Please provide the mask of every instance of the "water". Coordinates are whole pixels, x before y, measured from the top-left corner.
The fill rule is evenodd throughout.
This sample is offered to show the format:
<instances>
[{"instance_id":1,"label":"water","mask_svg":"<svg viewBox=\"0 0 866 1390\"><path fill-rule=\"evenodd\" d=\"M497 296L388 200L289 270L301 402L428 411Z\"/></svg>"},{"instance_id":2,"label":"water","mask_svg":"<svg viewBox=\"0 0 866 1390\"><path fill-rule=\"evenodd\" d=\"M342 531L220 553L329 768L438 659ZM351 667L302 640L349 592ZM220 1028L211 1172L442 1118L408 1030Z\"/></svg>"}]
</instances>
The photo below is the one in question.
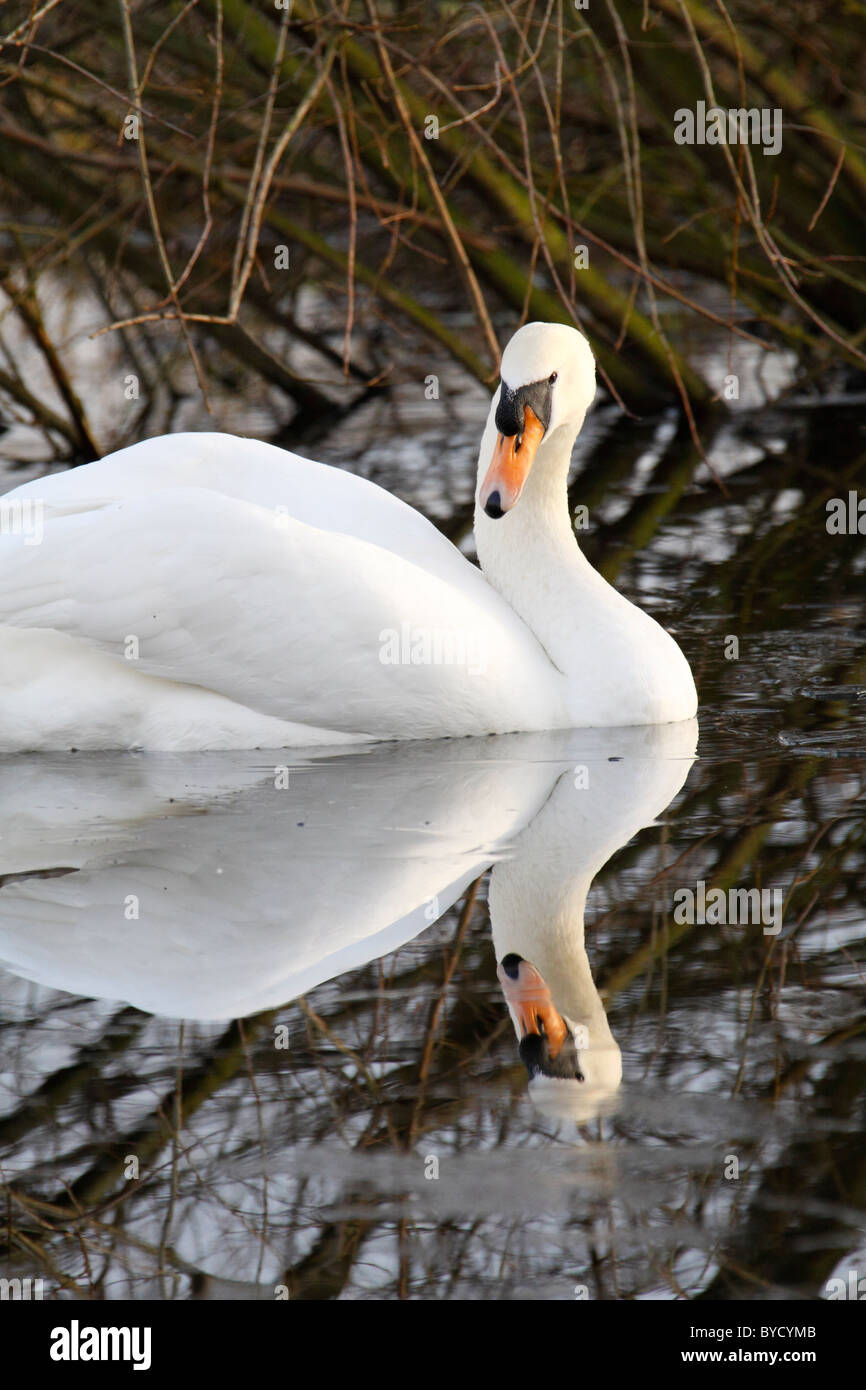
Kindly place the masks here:
<instances>
[{"instance_id":1,"label":"water","mask_svg":"<svg viewBox=\"0 0 866 1390\"><path fill-rule=\"evenodd\" d=\"M795 399L738 415L706 441L724 496L673 417L631 423L601 408L576 456L571 502L590 506L585 549L610 578L672 628L691 660L701 696L699 728L514 736L324 754L74 755L0 758L0 1010L4 1038L0 1138L6 1197L3 1274L44 1278L47 1297L215 1298L624 1299L829 1297L832 1278L866 1273L866 1062L863 828L866 691L862 536L827 534L825 500L866 486L861 405ZM419 409L405 417L406 452L378 450L390 407L377 400L314 451L370 474L423 507L471 554L468 510L483 400L462 398L455 429ZM558 1009L588 1030L581 1081L528 1080L496 962L512 951L540 969ZM782 918L725 924L678 921L678 903L700 887L764 890Z\"/></svg>"}]
</instances>

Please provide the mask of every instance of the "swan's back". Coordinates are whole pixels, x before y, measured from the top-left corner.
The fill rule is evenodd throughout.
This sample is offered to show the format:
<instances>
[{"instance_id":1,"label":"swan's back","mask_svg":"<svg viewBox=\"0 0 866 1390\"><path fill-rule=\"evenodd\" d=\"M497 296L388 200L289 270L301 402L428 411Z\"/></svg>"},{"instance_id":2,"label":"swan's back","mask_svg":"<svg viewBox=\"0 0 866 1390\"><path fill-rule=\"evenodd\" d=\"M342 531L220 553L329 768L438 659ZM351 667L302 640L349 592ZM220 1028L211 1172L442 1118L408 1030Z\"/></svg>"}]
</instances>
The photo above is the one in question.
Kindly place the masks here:
<instances>
[{"instance_id":1,"label":"swan's back","mask_svg":"<svg viewBox=\"0 0 866 1390\"><path fill-rule=\"evenodd\" d=\"M203 433L149 440L86 467L25 485L6 498L41 503L44 532L39 542L7 531L0 544L0 748L49 747L239 747L321 742L324 737L423 738L562 726L561 680L534 636L482 575L424 517L371 482L256 441ZM414 658L413 632L458 644L457 659Z\"/></svg>"},{"instance_id":2,"label":"swan's back","mask_svg":"<svg viewBox=\"0 0 866 1390\"><path fill-rule=\"evenodd\" d=\"M170 489L199 488L216 495L251 503L273 512L278 520L284 515L323 531L353 536L390 551L449 581L466 570L460 554L421 513L373 482L336 467L313 461L268 443L217 432L187 433L143 440L91 464L30 482L8 494L6 500L29 498L42 503L48 516L56 517L94 510L113 502L127 501Z\"/></svg>"}]
</instances>

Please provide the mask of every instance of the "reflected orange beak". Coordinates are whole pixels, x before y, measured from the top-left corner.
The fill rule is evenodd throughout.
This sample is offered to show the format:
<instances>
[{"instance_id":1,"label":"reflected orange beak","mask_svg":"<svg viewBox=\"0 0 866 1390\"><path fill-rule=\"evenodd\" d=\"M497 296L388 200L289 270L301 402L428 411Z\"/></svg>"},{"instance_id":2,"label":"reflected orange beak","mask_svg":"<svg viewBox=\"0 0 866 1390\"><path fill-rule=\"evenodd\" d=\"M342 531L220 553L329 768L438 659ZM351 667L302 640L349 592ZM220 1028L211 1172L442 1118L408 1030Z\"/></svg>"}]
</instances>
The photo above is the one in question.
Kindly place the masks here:
<instances>
[{"instance_id":1,"label":"reflected orange beak","mask_svg":"<svg viewBox=\"0 0 866 1390\"><path fill-rule=\"evenodd\" d=\"M521 1038L530 1033L547 1036L550 1058L556 1058L568 1034L568 1028L553 1003L551 992L538 970L527 961L521 959L516 980L510 977L502 964L497 966L497 975Z\"/></svg>"},{"instance_id":2,"label":"reflected orange beak","mask_svg":"<svg viewBox=\"0 0 866 1390\"><path fill-rule=\"evenodd\" d=\"M499 517L512 508L519 498L539 445L545 433L544 427L532 409L528 405L524 407L524 428L522 434L511 436L498 435L492 460L479 492L479 504L490 517Z\"/></svg>"}]
</instances>

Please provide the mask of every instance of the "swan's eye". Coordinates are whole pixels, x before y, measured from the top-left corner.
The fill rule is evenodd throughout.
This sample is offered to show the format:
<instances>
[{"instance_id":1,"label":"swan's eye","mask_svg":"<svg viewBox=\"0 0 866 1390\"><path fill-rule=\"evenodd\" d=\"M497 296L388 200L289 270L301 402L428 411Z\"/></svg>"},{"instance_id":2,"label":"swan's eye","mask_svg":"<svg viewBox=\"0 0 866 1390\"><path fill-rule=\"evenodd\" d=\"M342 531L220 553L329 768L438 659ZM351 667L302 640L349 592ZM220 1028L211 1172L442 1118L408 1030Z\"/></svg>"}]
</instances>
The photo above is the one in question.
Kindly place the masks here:
<instances>
[{"instance_id":1,"label":"swan's eye","mask_svg":"<svg viewBox=\"0 0 866 1390\"><path fill-rule=\"evenodd\" d=\"M558 377L558 373L555 371L550 375L549 380L550 384L555 383Z\"/></svg>"}]
</instances>

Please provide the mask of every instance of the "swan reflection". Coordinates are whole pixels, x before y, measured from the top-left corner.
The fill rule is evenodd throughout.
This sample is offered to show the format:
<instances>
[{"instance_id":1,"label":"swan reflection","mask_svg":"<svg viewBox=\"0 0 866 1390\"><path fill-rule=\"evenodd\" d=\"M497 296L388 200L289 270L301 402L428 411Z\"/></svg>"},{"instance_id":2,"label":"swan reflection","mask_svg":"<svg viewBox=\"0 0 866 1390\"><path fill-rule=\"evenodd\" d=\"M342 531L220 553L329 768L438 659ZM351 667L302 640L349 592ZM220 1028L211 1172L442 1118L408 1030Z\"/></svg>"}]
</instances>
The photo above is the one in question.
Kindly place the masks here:
<instances>
[{"instance_id":1,"label":"swan reflection","mask_svg":"<svg viewBox=\"0 0 866 1390\"><path fill-rule=\"evenodd\" d=\"M20 977L76 994L125 1002L164 1017L223 1021L278 1007L322 983L398 949L441 916L492 863L489 898L497 972L530 1077L530 1093L541 1109L583 1120L603 1108L620 1084L621 1059L591 974L584 939L584 908L592 879L611 854L664 810L684 782L696 747L695 722L659 727L491 737L296 754L256 753L42 755L0 758L0 963Z\"/></svg>"},{"instance_id":2,"label":"swan reflection","mask_svg":"<svg viewBox=\"0 0 866 1390\"><path fill-rule=\"evenodd\" d=\"M608 1109L622 1079L622 1059L592 975L585 942L585 908L592 880L612 855L665 810L684 783L695 752L697 727L693 720L678 724L572 737L573 762L554 779L550 795L516 840L511 854L494 865L490 874L489 903L498 978L515 1027L521 1057L529 1075L531 1096L542 1112L583 1122Z\"/></svg>"}]
</instances>

